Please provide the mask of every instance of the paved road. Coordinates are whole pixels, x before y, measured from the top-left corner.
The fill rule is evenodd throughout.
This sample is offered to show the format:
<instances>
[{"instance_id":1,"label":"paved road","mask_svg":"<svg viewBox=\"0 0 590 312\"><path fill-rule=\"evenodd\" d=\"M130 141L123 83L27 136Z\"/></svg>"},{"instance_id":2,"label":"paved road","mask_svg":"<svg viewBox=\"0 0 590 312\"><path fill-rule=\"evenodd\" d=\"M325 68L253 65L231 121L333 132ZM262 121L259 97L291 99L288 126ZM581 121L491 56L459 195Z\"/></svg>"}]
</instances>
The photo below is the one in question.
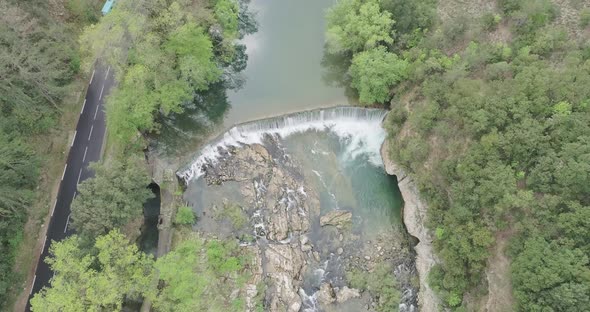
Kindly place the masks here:
<instances>
[{"instance_id":1,"label":"paved road","mask_svg":"<svg viewBox=\"0 0 590 312\"><path fill-rule=\"evenodd\" d=\"M81 112L74 137L63 173L57 199L52 208L49 226L42 253L37 266L29 299L44 286L48 286L53 273L44 261L48 255L49 247L52 242L61 240L72 234L70 224L70 205L76 194L78 184L94 174L89 170L88 163L99 161L106 126L103 105L106 96L114 83L114 75L109 67L97 66L92 75ZM26 311L30 311L30 303L28 301Z\"/></svg>"}]
</instances>

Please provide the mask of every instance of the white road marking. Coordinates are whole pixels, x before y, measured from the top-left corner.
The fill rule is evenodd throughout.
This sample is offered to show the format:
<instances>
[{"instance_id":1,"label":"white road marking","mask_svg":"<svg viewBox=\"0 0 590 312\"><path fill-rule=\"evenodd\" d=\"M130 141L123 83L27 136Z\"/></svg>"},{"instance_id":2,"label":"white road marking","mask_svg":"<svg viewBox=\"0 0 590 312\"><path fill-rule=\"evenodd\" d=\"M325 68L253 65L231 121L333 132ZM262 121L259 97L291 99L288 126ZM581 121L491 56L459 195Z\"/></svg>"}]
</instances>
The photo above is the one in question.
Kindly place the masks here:
<instances>
[{"instance_id":1,"label":"white road marking","mask_svg":"<svg viewBox=\"0 0 590 312\"><path fill-rule=\"evenodd\" d=\"M81 110L80 115L83 114L85 107L86 101L87 101L85 97L84 101L83 106Z\"/></svg>"},{"instance_id":2,"label":"white road marking","mask_svg":"<svg viewBox=\"0 0 590 312\"><path fill-rule=\"evenodd\" d=\"M73 196L72 201L77 197L77 192L75 191Z\"/></svg>"},{"instance_id":3,"label":"white road marking","mask_svg":"<svg viewBox=\"0 0 590 312\"><path fill-rule=\"evenodd\" d=\"M110 69L110 65L108 68L104 79L106 80L108 76Z\"/></svg>"},{"instance_id":4,"label":"white road marking","mask_svg":"<svg viewBox=\"0 0 590 312\"><path fill-rule=\"evenodd\" d=\"M95 120L99 109L99 106L97 105L94 116L94 120Z\"/></svg>"},{"instance_id":5,"label":"white road marking","mask_svg":"<svg viewBox=\"0 0 590 312\"><path fill-rule=\"evenodd\" d=\"M93 79L95 74L95 70L93 70L93 72L89 85L92 84Z\"/></svg>"},{"instance_id":6,"label":"white road marking","mask_svg":"<svg viewBox=\"0 0 590 312\"><path fill-rule=\"evenodd\" d=\"M63 181L67 167L67 163L66 162L62 175L62 179L61 180Z\"/></svg>"},{"instance_id":7,"label":"white road marking","mask_svg":"<svg viewBox=\"0 0 590 312\"><path fill-rule=\"evenodd\" d=\"M81 172L82 174L82 169L81 167L77 181L77 184L81 183L80 182Z\"/></svg>"},{"instance_id":8,"label":"white road marking","mask_svg":"<svg viewBox=\"0 0 590 312\"><path fill-rule=\"evenodd\" d=\"M77 133L77 131L76 129L74 136L72 140L70 148L71 147L72 147L75 141Z\"/></svg>"},{"instance_id":9,"label":"white road marking","mask_svg":"<svg viewBox=\"0 0 590 312\"><path fill-rule=\"evenodd\" d=\"M47 241L47 236L45 236L45 238L42 249L42 254L44 252L46 243Z\"/></svg>"},{"instance_id":10,"label":"white road marking","mask_svg":"<svg viewBox=\"0 0 590 312\"><path fill-rule=\"evenodd\" d=\"M93 130L93 124L91 127L90 133L88 139L89 140L90 140Z\"/></svg>"},{"instance_id":11,"label":"white road marking","mask_svg":"<svg viewBox=\"0 0 590 312\"><path fill-rule=\"evenodd\" d=\"M99 98L99 100L101 100L104 89L104 83L103 86L102 86Z\"/></svg>"},{"instance_id":12,"label":"white road marking","mask_svg":"<svg viewBox=\"0 0 590 312\"><path fill-rule=\"evenodd\" d=\"M31 295L35 284L36 278L36 274L34 277L30 291L30 295Z\"/></svg>"},{"instance_id":13,"label":"white road marking","mask_svg":"<svg viewBox=\"0 0 590 312\"><path fill-rule=\"evenodd\" d=\"M67 221L64 229L64 233L66 233L68 227L69 221L71 215L72 214L68 215Z\"/></svg>"},{"instance_id":14,"label":"white road marking","mask_svg":"<svg viewBox=\"0 0 590 312\"><path fill-rule=\"evenodd\" d=\"M86 157L88 146L86 146L83 158L82 162L83 161L84 162Z\"/></svg>"},{"instance_id":15,"label":"white road marking","mask_svg":"<svg viewBox=\"0 0 590 312\"><path fill-rule=\"evenodd\" d=\"M54 204L51 214L51 218L53 216L56 206L57 202L57 198L54 203Z\"/></svg>"}]
</instances>

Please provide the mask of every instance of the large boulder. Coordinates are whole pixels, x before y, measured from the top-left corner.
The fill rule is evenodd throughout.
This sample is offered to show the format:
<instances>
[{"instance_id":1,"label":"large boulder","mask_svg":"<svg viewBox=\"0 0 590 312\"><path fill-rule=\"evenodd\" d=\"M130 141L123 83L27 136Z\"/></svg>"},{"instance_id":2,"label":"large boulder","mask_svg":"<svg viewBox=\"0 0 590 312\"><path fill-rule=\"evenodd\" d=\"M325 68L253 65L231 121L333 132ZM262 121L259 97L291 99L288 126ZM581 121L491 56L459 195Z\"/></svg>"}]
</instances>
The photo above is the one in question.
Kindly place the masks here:
<instances>
[{"instance_id":1,"label":"large boulder","mask_svg":"<svg viewBox=\"0 0 590 312\"><path fill-rule=\"evenodd\" d=\"M341 288L336 292L336 302L341 303L353 298L359 298L360 294L359 290L345 286Z\"/></svg>"},{"instance_id":2,"label":"large boulder","mask_svg":"<svg viewBox=\"0 0 590 312\"><path fill-rule=\"evenodd\" d=\"M348 211L340 210L334 210L320 217L320 225L325 226L330 225L338 227L336 228L341 228L351 223L352 217L352 213Z\"/></svg>"}]
</instances>

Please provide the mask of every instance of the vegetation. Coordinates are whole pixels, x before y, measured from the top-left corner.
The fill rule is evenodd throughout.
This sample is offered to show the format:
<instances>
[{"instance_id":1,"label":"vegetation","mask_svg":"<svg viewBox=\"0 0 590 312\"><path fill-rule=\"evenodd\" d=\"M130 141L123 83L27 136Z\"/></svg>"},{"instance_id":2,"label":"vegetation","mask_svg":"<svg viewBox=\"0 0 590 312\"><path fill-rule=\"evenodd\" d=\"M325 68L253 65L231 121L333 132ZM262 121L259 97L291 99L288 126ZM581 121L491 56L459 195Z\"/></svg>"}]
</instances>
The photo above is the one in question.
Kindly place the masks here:
<instances>
[{"instance_id":1,"label":"vegetation","mask_svg":"<svg viewBox=\"0 0 590 312\"><path fill-rule=\"evenodd\" d=\"M249 256L244 254L235 241L205 240L197 236L192 236L178 245L174 250L158 260L156 266L160 274L160 278L164 284L154 300L154 307L159 311L222 311L226 310L237 311L245 308L242 296L232 299L231 294L234 289L241 289L250 276L244 270L248 263Z\"/></svg>"},{"instance_id":2,"label":"vegetation","mask_svg":"<svg viewBox=\"0 0 590 312\"><path fill-rule=\"evenodd\" d=\"M50 288L45 288L31 300L32 311L97 311L102 310L121 311L125 300L138 300L149 293L154 272L154 266L152 258L139 251L135 244L130 244L124 235L115 230L103 236L98 237L91 252L81 247L81 239L77 236L72 236L63 241L52 244L50 250L51 256L48 260L49 265L55 273Z\"/></svg>"},{"instance_id":3,"label":"vegetation","mask_svg":"<svg viewBox=\"0 0 590 312\"><path fill-rule=\"evenodd\" d=\"M490 251L500 230L513 233L509 252L512 258L512 282L518 311L582 311L588 306L589 272L588 224L586 220L590 203L587 187L589 174L590 100L590 56L586 41L553 24L560 11L551 1L499 0L499 10L473 17L457 16L433 25L429 32L417 25L402 29L394 22L388 33L402 34L407 38L403 43L380 41L380 47L366 46L352 51L350 66L343 71L341 80L357 90L361 104L384 103L392 93L391 111L386 122L392 146L389 154L413 177L429 207L429 226L435 234L434 247L442 262L431 271L430 283L450 309L466 309L464 295L478 296L485 293L484 274ZM398 58L369 57L384 63L376 68L398 67L400 62L407 62L404 82L399 79L383 80L383 73L360 69L354 60L366 53L396 53ZM510 35L494 42L492 34L499 26L510 29ZM348 18L328 14L328 41L332 27ZM386 1L382 1L380 10L372 10L376 17L389 8ZM347 40L366 40L361 34ZM346 1L340 1L335 7L345 6ZM408 16L421 16L410 10Z\"/></svg>"},{"instance_id":4,"label":"vegetation","mask_svg":"<svg viewBox=\"0 0 590 312\"><path fill-rule=\"evenodd\" d=\"M145 186L151 182L145 167L141 163L141 159L131 157L123 161L115 160L107 164L94 164L90 166L95 171L95 177L84 181L78 186L78 194L71 206L71 224L78 234L84 237L95 237L106 233L114 229L120 228L129 222L143 217L143 203L153 197L153 193Z\"/></svg>"},{"instance_id":5,"label":"vegetation","mask_svg":"<svg viewBox=\"0 0 590 312\"><path fill-rule=\"evenodd\" d=\"M240 287L248 277L243 271L248 258L240 253L237 242L206 240L196 237L182 243L166 257L155 261L141 252L120 232L142 216L143 203L153 195L146 187L150 182L141 153L146 143L144 135L158 132L162 121L172 114L180 114L186 109L203 111L205 115L219 118L223 114L211 108L205 91L214 85L216 92L211 97L225 96L225 85L234 86L232 75L246 67L244 50L235 40L257 28L247 8L247 3L230 0L197 1L191 0L119 0L116 7L97 23L86 28L80 38L82 56L75 65L88 70L97 58L110 63L117 74L118 85L107 98L107 125L116 150L104 163L91 165L96 177L80 183L77 196L72 205L72 225L78 235L51 245L52 258L48 262L56 274L51 284L35 296L32 304L35 311L123 310L130 304L150 298L157 310L192 310L207 306L234 310L243 306L242 300L230 300L227 286L229 281ZM71 2L73 20L98 21L91 13L94 2ZM175 222L179 224L193 224L196 217L189 207L180 207ZM19 141L11 141L13 157L28 159L27 149L19 149ZM13 175L26 173L16 165L8 171ZM204 290L217 289L212 295ZM32 169L25 174L36 175ZM161 287L153 283L159 279ZM196 292L204 297L193 297Z\"/></svg>"},{"instance_id":6,"label":"vegetation","mask_svg":"<svg viewBox=\"0 0 590 312\"><path fill-rule=\"evenodd\" d=\"M218 220L228 220L236 231L244 228L249 222L248 217L242 208L242 207L234 203L224 203L222 208L215 211L214 217Z\"/></svg>"},{"instance_id":7,"label":"vegetation","mask_svg":"<svg viewBox=\"0 0 590 312\"><path fill-rule=\"evenodd\" d=\"M127 143L133 140L139 132L144 133L158 131L159 125L156 121L160 115L165 116L171 113L179 113L194 100L195 92L207 90L210 85L220 81L225 67L240 59L242 50L233 42L243 35L239 23L240 8L236 0L223 0L204 2L196 2L192 0L166 1L148 1L126 0L117 3L117 9L103 18L100 23L86 29L81 39L84 47L83 53L90 61L94 57L102 57L115 65L118 79L121 83L109 97L107 103L107 122L110 133L122 143Z\"/></svg>"},{"instance_id":8,"label":"vegetation","mask_svg":"<svg viewBox=\"0 0 590 312\"><path fill-rule=\"evenodd\" d=\"M358 269L354 269L346 272L346 278L351 287L364 291L368 291L373 297L377 299L378 304L377 311L391 311L398 308L401 296L398 283L393 275L393 272L391 264L385 262L381 262L369 273Z\"/></svg>"},{"instance_id":9,"label":"vegetation","mask_svg":"<svg viewBox=\"0 0 590 312\"><path fill-rule=\"evenodd\" d=\"M186 225L191 225L195 223L196 217L191 207L183 205L179 207L175 217L175 224Z\"/></svg>"},{"instance_id":10,"label":"vegetation","mask_svg":"<svg viewBox=\"0 0 590 312\"><path fill-rule=\"evenodd\" d=\"M408 63L404 60L400 60L396 54L388 52L384 47L377 48L359 53L354 56L349 72L351 79L351 84L359 93L359 99L361 103L367 103L384 102L390 97L389 93L390 89L405 77Z\"/></svg>"},{"instance_id":11,"label":"vegetation","mask_svg":"<svg viewBox=\"0 0 590 312\"><path fill-rule=\"evenodd\" d=\"M39 175L51 169L52 164L49 160L53 155L40 154L43 147L30 144L36 140L53 143L52 138L56 137L54 130L65 109L64 100L71 87L72 82L79 73L80 63L76 41L76 26L81 26L85 22L72 19L72 11L65 11L61 21L49 13L52 5L45 1L21 1L9 0L0 2L0 261L0 306L9 306L11 302L6 302L11 287L15 290L20 287L21 276L17 276L14 271L16 253L26 234L23 229L28 218L32 215L38 216L42 214L36 204L37 199L52 190L44 188L38 190ZM26 272L28 268L23 268L19 271ZM85 4L90 1L78 1ZM26 238L31 241L35 238Z\"/></svg>"}]
</instances>

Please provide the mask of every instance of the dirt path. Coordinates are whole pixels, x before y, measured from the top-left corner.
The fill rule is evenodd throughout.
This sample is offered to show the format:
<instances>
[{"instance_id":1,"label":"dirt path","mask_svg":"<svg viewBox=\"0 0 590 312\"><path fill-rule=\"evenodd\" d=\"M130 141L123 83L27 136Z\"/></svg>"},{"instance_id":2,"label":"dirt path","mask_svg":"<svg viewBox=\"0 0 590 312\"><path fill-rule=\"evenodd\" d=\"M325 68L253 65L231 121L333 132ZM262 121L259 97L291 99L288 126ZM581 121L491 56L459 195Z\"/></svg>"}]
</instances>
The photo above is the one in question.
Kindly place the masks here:
<instances>
[{"instance_id":1,"label":"dirt path","mask_svg":"<svg viewBox=\"0 0 590 312\"><path fill-rule=\"evenodd\" d=\"M510 239L514 234L514 229L507 229L496 234L496 244L492 250L491 255L488 261L488 267L486 271L486 275L488 280L488 295L487 302L481 310L486 311L502 312L507 311L513 311L514 299L512 293L512 289L510 267L511 260L506 254L506 248Z\"/></svg>"}]
</instances>

